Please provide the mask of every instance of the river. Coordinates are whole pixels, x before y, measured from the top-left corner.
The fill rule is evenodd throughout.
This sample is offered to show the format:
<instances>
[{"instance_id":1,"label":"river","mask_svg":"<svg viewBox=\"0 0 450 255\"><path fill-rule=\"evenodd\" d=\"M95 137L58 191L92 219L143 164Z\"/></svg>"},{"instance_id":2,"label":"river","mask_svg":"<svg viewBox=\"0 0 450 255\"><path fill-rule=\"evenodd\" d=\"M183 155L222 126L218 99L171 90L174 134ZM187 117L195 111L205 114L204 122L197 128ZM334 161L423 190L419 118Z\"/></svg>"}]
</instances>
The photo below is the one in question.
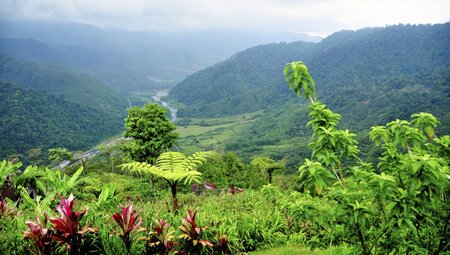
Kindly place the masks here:
<instances>
[{"instance_id":1,"label":"river","mask_svg":"<svg viewBox=\"0 0 450 255\"><path fill-rule=\"evenodd\" d=\"M168 102L163 101L162 98L167 96L169 90L160 90L162 91L158 91L156 95L152 96L152 99L158 103L159 104L169 109L170 113L170 118L173 123L177 120L177 109L170 106ZM92 149L74 157L75 164L81 161L89 160L96 155L101 152L100 151L97 146L96 148ZM67 166L74 163L67 160L64 160L56 165L55 168L62 169L63 169ZM103 146L108 147L114 145L117 141L122 140L126 140L130 138L126 138L120 137L121 138L114 139L104 144L103 145Z\"/></svg>"},{"instance_id":2,"label":"river","mask_svg":"<svg viewBox=\"0 0 450 255\"><path fill-rule=\"evenodd\" d=\"M178 110L169 105L169 103L162 100L162 98L167 96L169 91L170 90L159 90L155 96L151 96L153 97L151 98L159 104L169 109L170 113L170 118L172 122L175 122L177 119L177 112Z\"/></svg>"}]
</instances>

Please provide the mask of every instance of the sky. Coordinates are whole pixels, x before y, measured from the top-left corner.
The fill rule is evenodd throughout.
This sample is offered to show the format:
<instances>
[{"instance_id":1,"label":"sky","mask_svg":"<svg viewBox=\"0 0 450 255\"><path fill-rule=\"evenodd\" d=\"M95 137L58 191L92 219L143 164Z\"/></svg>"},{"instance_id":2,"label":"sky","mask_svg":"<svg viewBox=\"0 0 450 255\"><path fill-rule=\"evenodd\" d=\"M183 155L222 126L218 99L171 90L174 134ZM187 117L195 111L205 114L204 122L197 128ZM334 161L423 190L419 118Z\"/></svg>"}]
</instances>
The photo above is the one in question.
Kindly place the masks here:
<instances>
[{"instance_id":1,"label":"sky","mask_svg":"<svg viewBox=\"0 0 450 255\"><path fill-rule=\"evenodd\" d=\"M121 28L131 30L184 31L221 30L268 31L278 31L301 32L313 35L325 36L337 31L347 29L353 30L366 27L375 27L399 24L427 24L442 23L450 21L450 0L0 0L0 17L6 19L37 19L81 22L104 28Z\"/></svg>"}]
</instances>

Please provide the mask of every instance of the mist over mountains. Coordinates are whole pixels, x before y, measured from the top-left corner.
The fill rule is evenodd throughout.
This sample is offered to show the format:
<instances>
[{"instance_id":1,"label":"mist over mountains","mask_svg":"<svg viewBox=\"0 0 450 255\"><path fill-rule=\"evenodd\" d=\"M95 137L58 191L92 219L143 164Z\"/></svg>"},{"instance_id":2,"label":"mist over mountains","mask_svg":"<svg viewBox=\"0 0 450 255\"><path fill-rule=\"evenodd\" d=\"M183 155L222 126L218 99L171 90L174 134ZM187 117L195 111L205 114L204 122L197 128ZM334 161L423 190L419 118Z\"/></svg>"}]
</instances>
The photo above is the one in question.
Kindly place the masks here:
<instances>
[{"instance_id":1,"label":"mist over mountains","mask_svg":"<svg viewBox=\"0 0 450 255\"><path fill-rule=\"evenodd\" d=\"M258 44L277 41L285 41L304 40L317 41L321 39L298 33L213 31L201 32L134 32L116 29L104 30L90 25L71 22L27 21L16 22L2 20L0 34L0 53L17 58L45 63L68 65L80 68L97 78L104 81L114 89L124 91L132 89L144 89L170 86L180 81L186 76L194 72L226 58L238 51Z\"/></svg>"},{"instance_id":2,"label":"mist over mountains","mask_svg":"<svg viewBox=\"0 0 450 255\"><path fill-rule=\"evenodd\" d=\"M238 51L261 43L277 41L309 40L316 41L320 38L294 33L266 32L220 32L216 31L196 32L134 32L115 29L107 30L86 24L72 22L40 21L25 20L21 21L0 20L0 81L2 81L2 136L3 146L0 152L1 158L14 154L20 157L26 157L27 152L34 148L40 148L44 151L51 147L63 146L74 150L85 149L107 137L121 132L127 106L144 103L138 99L133 94L149 90L153 91L170 88L190 74L226 58ZM42 110L40 114L30 114L29 108L47 101L46 108L35 107ZM28 102L8 107L9 103L16 102L22 95ZM30 123L48 123L44 125L35 125Z\"/></svg>"}]
</instances>

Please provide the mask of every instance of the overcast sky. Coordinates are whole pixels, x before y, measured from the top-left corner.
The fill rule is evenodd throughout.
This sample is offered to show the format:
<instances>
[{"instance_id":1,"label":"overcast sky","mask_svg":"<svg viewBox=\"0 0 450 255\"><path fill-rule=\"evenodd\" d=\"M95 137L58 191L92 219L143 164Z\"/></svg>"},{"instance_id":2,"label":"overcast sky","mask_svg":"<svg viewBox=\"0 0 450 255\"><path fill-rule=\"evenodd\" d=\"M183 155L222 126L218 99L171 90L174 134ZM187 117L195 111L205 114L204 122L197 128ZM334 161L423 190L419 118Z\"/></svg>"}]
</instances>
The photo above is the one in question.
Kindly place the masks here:
<instances>
[{"instance_id":1,"label":"overcast sky","mask_svg":"<svg viewBox=\"0 0 450 255\"><path fill-rule=\"evenodd\" d=\"M408 23L412 24L425 23L441 23L450 21L450 0L445 0L0 0L0 14L2 18L13 19L45 19L82 22L105 28L123 28L131 30L170 30L175 31L182 30L186 31L205 30L266 30L303 32L323 36L342 29L356 29L365 27L384 26L388 24Z\"/></svg>"}]
</instances>

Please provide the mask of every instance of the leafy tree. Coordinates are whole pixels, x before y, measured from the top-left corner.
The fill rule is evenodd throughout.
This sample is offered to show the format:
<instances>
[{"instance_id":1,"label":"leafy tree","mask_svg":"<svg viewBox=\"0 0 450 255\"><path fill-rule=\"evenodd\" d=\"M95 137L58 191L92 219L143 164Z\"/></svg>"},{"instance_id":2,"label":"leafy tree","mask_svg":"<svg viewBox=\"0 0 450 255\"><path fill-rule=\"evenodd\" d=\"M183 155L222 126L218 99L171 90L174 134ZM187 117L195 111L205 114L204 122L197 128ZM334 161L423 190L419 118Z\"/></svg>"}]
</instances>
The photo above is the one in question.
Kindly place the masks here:
<instances>
[{"instance_id":1,"label":"leafy tree","mask_svg":"<svg viewBox=\"0 0 450 255\"><path fill-rule=\"evenodd\" d=\"M206 158L210 156L212 152L197 152L187 158L183 153L177 152L165 152L158 157L154 165L143 162L138 162L123 164L122 167L132 172L148 173L162 178L167 181L170 187L172 195L172 207L175 212L178 208L177 187L179 183L183 181L184 184L189 184L193 182L200 183L202 179L202 173L196 170L197 165L201 164L206 161Z\"/></svg>"},{"instance_id":2,"label":"leafy tree","mask_svg":"<svg viewBox=\"0 0 450 255\"><path fill-rule=\"evenodd\" d=\"M73 155L68 149L64 148L54 148L48 150L48 159L55 165L62 161L66 160L73 161Z\"/></svg>"},{"instance_id":3,"label":"leafy tree","mask_svg":"<svg viewBox=\"0 0 450 255\"><path fill-rule=\"evenodd\" d=\"M294 90L297 95L301 96L303 90L304 96L312 102L316 101L315 84L310 74L309 74L307 66L303 62L299 61L295 61L286 65L285 69L283 71L284 74L291 90Z\"/></svg>"},{"instance_id":4,"label":"leafy tree","mask_svg":"<svg viewBox=\"0 0 450 255\"><path fill-rule=\"evenodd\" d=\"M110 161L111 168L111 172L114 172L114 156L115 152L119 150L119 149L116 145L112 145L110 144L108 145L103 145L99 146L99 149L103 154L106 158L106 159Z\"/></svg>"},{"instance_id":5,"label":"leafy tree","mask_svg":"<svg viewBox=\"0 0 450 255\"><path fill-rule=\"evenodd\" d=\"M316 228L328 228L328 233L315 243L322 243L340 238L342 242L359 245L363 254L439 254L450 250L448 242L449 232L450 211L448 205L450 191L448 146L449 142L448 136L436 137L433 132L440 122L430 113L413 114L410 121L397 119L382 126L372 127L369 137L382 151L376 168L358 158L359 149L353 134L348 131L337 129L341 115L335 114L320 102L315 100L315 92L301 76L310 77L302 64L295 62L285 68L290 71L286 76L290 87L299 95L303 93L311 102L309 109L311 121L307 125L312 127L313 133L309 147L312 153L310 160L305 158L305 164L299 168L301 185L304 190L309 190L312 195L321 195L324 200L335 205L333 219L315 219ZM331 229L327 224L332 220L337 226ZM297 78L291 78L297 73Z\"/></svg>"},{"instance_id":6,"label":"leafy tree","mask_svg":"<svg viewBox=\"0 0 450 255\"><path fill-rule=\"evenodd\" d=\"M140 108L136 106L128 110L128 116L125 120L125 131L124 136L132 138L130 149L131 158L136 161L141 162L145 162L153 165L158 156L162 153L169 150L175 143L178 134L173 131L177 128L170 121L167 115L167 109L163 108L156 104L146 104L144 107Z\"/></svg>"}]
</instances>

